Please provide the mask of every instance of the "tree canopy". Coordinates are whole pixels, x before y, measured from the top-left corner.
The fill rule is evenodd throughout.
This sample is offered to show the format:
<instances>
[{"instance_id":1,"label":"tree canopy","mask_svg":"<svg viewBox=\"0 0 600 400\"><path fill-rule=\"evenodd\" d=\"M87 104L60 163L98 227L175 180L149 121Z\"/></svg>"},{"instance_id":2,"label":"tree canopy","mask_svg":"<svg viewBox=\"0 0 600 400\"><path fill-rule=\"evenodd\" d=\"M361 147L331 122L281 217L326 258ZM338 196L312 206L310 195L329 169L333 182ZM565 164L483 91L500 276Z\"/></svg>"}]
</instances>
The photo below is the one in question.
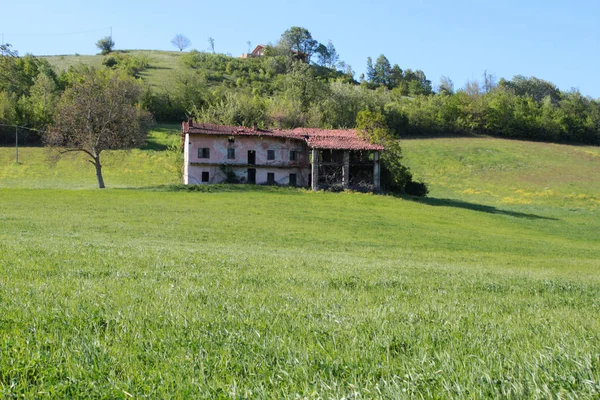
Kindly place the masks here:
<instances>
[{"instance_id":1,"label":"tree canopy","mask_svg":"<svg viewBox=\"0 0 600 400\"><path fill-rule=\"evenodd\" d=\"M383 113L390 130L395 136L481 134L490 136L564 142L600 144L600 100L584 96L578 90L562 91L550 82L536 77L499 78L486 70L480 79L473 79L462 87L455 87L450 77L442 76L434 91L430 78L422 70L409 68L383 54L367 60L367 74L357 82L351 67L342 62L332 41L319 43L305 27L291 27L282 34L277 46L266 46L263 57L241 59L209 51L192 50L176 58L182 64L177 68L170 69L169 81L161 85L145 85L143 71L153 63L152 58L136 52L114 52L105 56L101 62L105 67L136 78L141 85L140 106L149 110L160 122L179 122L193 113L218 123L243 124L289 128L301 126L329 128L351 128L355 126L358 113L364 110ZM9 45L0 48L0 117L4 123L22 125L44 131L57 115L56 104L62 93L79 79L76 70L54 70L46 60L29 55L21 56ZM7 138L15 133L0 128L0 138ZM313 58L299 57L308 48Z\"/></svg>"},{"instance_id":2,"label":"tree canopy","mask_svg":"<svg viewBox=\"0 0 600 400\"><path fill-rule=\"evenodd\" d=\"M310 62L312 56L316 50L319 44L316 40L313 39L311 33L305 28L294 26L284 32L281 37L279 42L279 46L296 55L300 59L306 62Z\"/></svg>"},{"instance_id":3,"label":"tree canopy","mask_svg":"<svg viewBox=\"0 0 600 400\"><path fill-rule=\"evenodd\" d=\"M382 170L382 179L381 183L383 188L392 191L420 196L425 196L428 192L427 185L421 182L415 182L409 169L402 163L402 151L400 143L392 132L389 127L388 120L382 112L365 109L357 114L356 127L360 134L372 143L383 145L386 150L381 154Z\"/></svg>"},{"instance_id":4,"label":"tree canopy","mask_svg":"<svg viewBox=\"0 0 600 400\"><path fill-rule=\"evenodd\" d=\"M108 54L113 51L115 44L111 36L107 36L105 37L100 39L96 42L96 46L100 51L101 49L101 54L105 55Z\"/></svg>"},{"instance_id":5,"label":"tree canopy","mask_svg":"<svg viewBox=\"0 0 600 400\"><path fill-rule=\"evenodd\" d=\"M133 79L122 72L104 69L83 68L78 71L77 78L62 94L56 108L55 118L45 138L46 144L59 149L63 152L76 151L85 153L95 168L99 187L105 188L102 172L101 154L104 150L129 149L143 144L145 140L144 126L151 120L149 114L137 106L141 91L140 86Z\"/></svg>"}]
</instances>

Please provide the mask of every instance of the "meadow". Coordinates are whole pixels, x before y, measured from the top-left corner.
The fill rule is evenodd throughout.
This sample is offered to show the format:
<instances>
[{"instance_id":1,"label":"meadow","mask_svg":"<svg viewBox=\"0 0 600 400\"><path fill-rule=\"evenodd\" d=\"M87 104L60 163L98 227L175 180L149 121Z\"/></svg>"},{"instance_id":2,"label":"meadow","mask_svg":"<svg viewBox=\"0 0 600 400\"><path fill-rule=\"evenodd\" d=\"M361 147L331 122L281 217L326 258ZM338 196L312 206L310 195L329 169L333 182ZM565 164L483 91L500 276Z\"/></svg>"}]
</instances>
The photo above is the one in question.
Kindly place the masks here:
<instances>
[{"instance_id":1,"label":"meadow","mask_svg":"<svg viewBox=\"0 0 600 400\"><path fill-rule=\"evenodd\" d=\"M120 50L115 53L125 54L142 57L149 61L149 67L144 70L140 73L140 77L150 86L160 91L167 90L175 85L177 81L177 73L185 71L185 69L178 60L183 53L176 51L142 50ZM40 59L46 60L58 71L68 70L69 68L82 64L98 68L102 66L102 62L105 56L99 54L95 55L67 55L45 56L39 56Z\"/></svg>"},{"instance_id":2,"label":"meadow","mask_svg":"<svg viewBox=\"0 0 600 400\"><path fill-rule=\"evenodd\" d=\"M422 199L352 193L313 193L304 189L219 185L192 191L178 185L177 155L167 149L178 133L159 126L145 149L107 154L106 175L107 190L94 189L93 168L77 157L47 164L48 155L43 148L25 148L20 166L13 163L14 149L0 147L0 391L4 397L209 398L597 398L600 393L600 155L599 148L473 138L404 140L405 160L415 174L431 183L430 198Z\"/></svg>"}]
</instances>

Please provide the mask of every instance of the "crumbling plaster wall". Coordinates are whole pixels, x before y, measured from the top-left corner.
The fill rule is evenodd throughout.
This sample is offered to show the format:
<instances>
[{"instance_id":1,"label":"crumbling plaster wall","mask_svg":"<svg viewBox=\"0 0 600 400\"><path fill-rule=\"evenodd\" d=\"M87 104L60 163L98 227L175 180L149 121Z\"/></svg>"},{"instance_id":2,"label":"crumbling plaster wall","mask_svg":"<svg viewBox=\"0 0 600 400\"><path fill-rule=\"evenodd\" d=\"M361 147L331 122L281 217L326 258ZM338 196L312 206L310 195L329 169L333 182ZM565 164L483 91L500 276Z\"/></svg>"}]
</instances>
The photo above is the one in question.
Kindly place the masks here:
<instances>
[{"instance_id":1,"label":"crumbling plaster wall","mask_svg":"<svg viewBox=\"0 0 600 400\"><path fill-rule=\"evenodd\" d=\"M240 182L248 182L248 168L254 168L256 172L256 184L267 183L267 173L274 173L275 183L283 185L289 184L289 174L296 174L296 186L307 186L309 182L310 168L308 147L303 141L291 139L253 136L223 136L195 135L187 135L186 154L188 160L187 175L187 183L191 184L212 183L221 183L227 178L223 168L229 168L233 171ZM202 147L210 149L210 158L199 158L199 151ZM255 162L253 166L249 163L249 151L255 151ZM209 172L209 182L201 181L202 172ZM229 159L227 151L231 148L235 150L235 159ZM268 160L268 150L274 150L274 160ZM290 160L291 151L296 151L296 160Z\"/></svg>"}]
</instances>

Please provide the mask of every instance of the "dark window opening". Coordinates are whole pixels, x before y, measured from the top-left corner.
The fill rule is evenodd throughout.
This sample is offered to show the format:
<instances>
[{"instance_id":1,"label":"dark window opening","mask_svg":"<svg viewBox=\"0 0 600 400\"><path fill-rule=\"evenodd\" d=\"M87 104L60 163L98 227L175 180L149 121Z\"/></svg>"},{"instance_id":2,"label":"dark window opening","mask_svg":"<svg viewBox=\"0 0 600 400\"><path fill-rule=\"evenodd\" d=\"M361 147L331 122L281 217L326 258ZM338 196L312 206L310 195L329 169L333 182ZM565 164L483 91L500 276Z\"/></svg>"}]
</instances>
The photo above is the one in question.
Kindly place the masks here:
<instances>
[{"instance_id":1,"label":"dark window opening","mask_svg":"<svg viewBox=\"0 0 600 400\"><path fill-rule=\"evenodd\" d=\"M250 165L254 165L256 162L256 152L253 150L249 150L248 153L248 164Z\"/></svg>"},{"instance_id":2,"label":"dark window opening","mask_svg":"<svg viewBox=\"0 0 600 400\"><path fill-rule=\"evenodd\" d=\"M270 160L275 160L275 151L273 150L268 150L267 153L267 159Z\"/></svg>"},{"instance_id":3,"label":"dark window opening","mask_svg":"<svg viewBox=\"0 0 600 400\"><path fill-rule=\"evenodd\" d=\"M199 148L198 151L198 158L210 158L210 149L208 148Z\"/></svg>"},{"instance_id":4,"label":"dark window opening","mask_svg":"<svg viewBox=\"0 0 600 400\"><path fill-rule=\"evenodd\" d=\"M229 159L235 159L235 148L228 148L227 157Z\"/></svg>"},{"instance_id":5,"label":"dark window opening","mask_svg":"<svg viewBox=\"0 0 600 400\"><path fill-rule=\"evenodd\" d=\"M248 169L248 183L255 184L256 182L256 169L250 168L252 169Z\"/></svg>"},{"instance_id":6,"label":"dark window opening","mask_svg":"<svg viewBox=\"0 0 600 400\"><path fill-rule=\"evenodd\" d=\"M291 150L289 156L290 161L296 161L296 156L297 158L296 152L295 150Z\"/></svg>"},{"instance_id":7,"label":"dark window opening","mask_svg":"<svg viewBox=\"0 0 600 400\"><path fill-rule=\"evenodd\" d=\"M296 174L289 174L289 185L292 186L296 186L297 182Z\"/></svg>"},{"instance_id":8,"label":"dark window opening","mask_svg":"<svg viewBox=\"0 0 600 400\"><path fill-rule=\"evenodd\" d=\"M201 182L209 182L209 172L205 171L203 171L201 175Z\"/></svg>"},{"instance_id":9,"label":"dark window opening","mask_svg":"<svg viewBox=\"0 0 600 400\"><path fill-rule=\"evenodd\" d=\"M228 139L228 143L232 144L233 142L234 144L235 140L233 137L229 137Z\"/></svg>"},{"instance_id":10,"label":"dark window opening","mask_svg":"<svg viewBox=\"0 0 600 400\"><path fill-rule=\"evenodd\" d=\"M267 173L267 184L271 185L275 184L275 177L274 173Z\"/></svg>"}]
</instances>

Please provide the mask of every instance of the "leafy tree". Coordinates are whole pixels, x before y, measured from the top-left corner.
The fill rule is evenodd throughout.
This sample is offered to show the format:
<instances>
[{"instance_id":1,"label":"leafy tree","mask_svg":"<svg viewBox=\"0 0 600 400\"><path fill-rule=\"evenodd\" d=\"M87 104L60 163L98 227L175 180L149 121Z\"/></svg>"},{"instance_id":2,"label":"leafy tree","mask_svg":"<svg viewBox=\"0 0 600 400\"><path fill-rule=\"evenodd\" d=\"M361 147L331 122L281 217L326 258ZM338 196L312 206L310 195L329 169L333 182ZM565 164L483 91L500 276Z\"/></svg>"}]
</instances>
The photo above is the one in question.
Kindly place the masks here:
<instances>
[{"instance_id":1,"label":"leafy tree","mask_svg":"<svg viewBox=\"0 0 600 400\"><path fill-rule=\"evenodd\" d=\"M373 68L373 76L372 83L376 85L381 85L389 87L390 85L391 66L389 61L382 53L377 59Z\"/></svg>"},{"instance_id":2,"label":"leafy tree","mask_svg":"<svg viewBox=\"0 0 600 400\"><path fill-rule=\"evenodd\" d=\"M187 48L191 45L191 41L185 36L181 34L177 34L171 41L172 44L181 51L182 51Z\"/></svg>"},{"instance_id":3,"label":"leafy tree","mask_svg":"<svg viewBox=\"0 0 600 400\"><path fill-rule=\"evenodd\" d=\"M374 82L375 78L375 72L372 61L372 59L369 55L369 57L367 57L366 78L368 82Z\"/></svg>"},{"instance_id":4,"label":"leafy tree","mask_svg":"<svg viewBox=\"0 0 600 400\"><path fill-rule=\"evenodd\" d=\"M109 68L114 68L119 69L134 77L139 77L140 72L141 72L150 66L150 62L148 56L143 54L137 54L133 55L127 54L115 54L107 57L102 62L102 64Z\"/></svg>"},{"instance_id":5,"label":"leafy tree","mask_svg":"<svg viewBox=\"0 0 600 400\"><path fill-rule=\"evenodd\" d=\"M343 71L349 81L350 82L355 83L354 78L355 73L353 69L352 70L352 66L343 61L338 61L337 64L337 68L338 66L339 70ZM360 74L363 78L364 81L364 74Z\"/></svg>"},{"instance_id":6,"label":"leafy tree","mask_svg":"<svg viewBox=\"0 0 600 400\"><path fill-rule=\"evenodd\" d=\"M296 56L299 59L305 62L310 62L311 58L318 46L318 42L312 38L311 33L305 28L294 26L284 32L281 37L278 45Z\"/></svg>"},{"instance_id":7,"label":"leafy tree","mask_svg":"<svg viewBox=\"0 0 600 400\"><path fill-rule=\"evenodd\" d=\"M339 59L339 55L333 44L331 40L328 41L327 49L328 57L329 55L328 61L328 65L327 65L330 69L334 69L340 60ZM345 67L349 67L351 66L347 66Z\"/></svg>"},{"instance_id":8,"label":"leafy tree","mask_svg":"<svg viewBox=\"0 0 600 400\"><path fill-rule=\"evenodd\" d=\"M499 79L485 70L482 80L469 82L456 92L450 79L443 76L434 94L431 83L422 70L402 69L381 54L375 61L368 57L366 76L356 83L351 67L339 61L333 43L319 45L305 28L293 27L284 33L277 47L267 46L264 57L241 60L221 54L192 50L180 57L184 71L178 72L174 84L157 90L151 87L144 89L141 101L160 121L180 121L196 107L214 120L233 121L227 123L248 123L253 122L280 127L307 126L329 128L346 128L354 126L359 112L366 109L383 114L389 130L395 134L425 135L482 133L496 136L539 140L600 143L600 107L597 101L582 96L578 91L563 93L552 83L533 77L516 76L510 80ZM80 75L72 68L54 76L47 62L28 55L21 57L8 45L0 46L0 105L3 121L39 127L52 122L54 104L60 93L76 83ZM112 54L102 62L110 68L135 76L148 65L148 60L129 54ZM308 61L312 51L317 57L315 65L297 60ZM213 52L214 41L209 39Z\"/></svg>"},{"instance_id":9,"label":"leafy tree","mask_svg":"<svg viewBox=\"0 0 600 400\"><path fill-rule=\"evenodd\" d=\"M400 87L403 95L408 94L407 88L409 83L406 79L404 72L397 64L391 65L389 61L382 53L373 64L371 57L367 57L367 79L371 87L383 86L391 89ZM410 70L406 71L410 73L409 80L418 80L419 78Z\"/></svg>"},{"instance_id":10,"label":"leafy tree","mask_svg":"<svg viewBox=\"0 0 600 400\"><path fill-rule=\"evenodd\" d=\"M0 90L7 90L14 91L14 89L11 90L15 83L15 79L18 75L17 66L17 60L19 59L18 52L12 48L11 44L2 44L0 47Z\"/></svg>"},{"instance_id":11,"label":"leafy tree","mask_svg":"<svg viewBox=\"0 0 600 400\"><path fill-rule=\"evenodd\" d=\"M546 97L549 96L553 103L557 104L561 99L560 91L555 85L550 82L534 77L527 77L520 75L518 75L513 77L510 81L503 79L500 80L499 87L512 91L515 94L519 96L529 96L539 103Z\"/></svg>"},{"instance_id":12,"label":"leafy tree","mask_svg":"<svg viewBox=\"0 0 600 400\"><path fill-rule=\"evenodd\" d=\"M195 108L191 111L196 120L203 122L227 125L235 125L252 126L255 124L262 126L266 126L266 104L265 100L257 96L253 96L247 93L241 93L229 91L225 95L223 99L202 109Z\"/></svg>"},{"instance_id":13,"label":"leafy tree","mask_svg":"<svg viewBox=\"0 0 600 400\"><path fill-rule=\"evenodd\" d=\"M36 77L35 82L30 91L31 93L27 100L27 104L31 118L30 125L41 127L45 127L52 123L54 111L58 97L58 88L55 80L50 74L44 73L40 73Z\"/></svg>"},{"instance_id":14,"label":"leafy tree","mask_svg":"<svg viewBox=\"0 0 600 400\"><path fill-rule=\"evenodd\" d=\"M78 79L74 80L72 85L63 92L57 105L53 124L45 137L45 141L48 146L58 148L60 153L74 151L84 153L89 157L88 161L94 165L99 188L105 188L102 172L101 154L104 150L129 149L143 144L145 140L145 125L150 122L150 114L136 106L142 89L133 79L121 72L104 69L99 70L84 68L79 71Z\"/></svg>"},{"instance_id":15,"label":"leafy tree","mask_svg":"<svg viewBox=\"0 0 600 400\"><path fill-rule=\"evenodd\" d=\"M592 105L590 100L582 96L578 90L572 89L571 91L564 94L559 104L562 112L560 116L560 123L562 127L562 135L561 139L568 141L574 141L586 143L594 143L598 138L598 130L594 131L594 125L590 117L591 105Z\"/></svg>"},{"instance_id":16,"label":"leafy tree","mask_svg":"<svg viewBox=\"0 0 600 400\"><path fill-rule=\"evenodd\" d=\"M372 143L383 145L385 148L381 155L382 168L381 183L383 188L388 190L402 193L406 193L408 188L412 191L409 194L425 196L428 192L427 187L423 182L413 182L410 170L402 164L402 150L399 141L394 138L387 124L385 116L380 112L376 112L368 110L364 110L358 113L356 123L356 128L362 135Z\"/></svg>"},{"instance_id":17,"label":"leafy tree","mask_svg":"<svg viewBox=\"0 0 600 400\"><path fill-rule=\"evenodd\" d=\"M318 64L329 68L334 69L338 63L339 59L339 56L331 40L329 40L327 46L320 43L316 49L316 52L318 56Z\"/></svg>"},{"instance_id":18,"label":"leafy tree","mask_svg":"<svg viewBox=\"0 0 600 400\"><path fill-rule=\"evenodd\" d=\"M427 79L425 73L420 70L413 71L410 69L404 70L404 80L408 82L408 86L410 94L415 95L429 95L433 92L432 88L431 81Z\"/></svg>"},{"instance_id":19,"label":"leafy tree","mask_svg":"<svg viewBox=\"0 0 600 400\"><path fill-rule=\"evenodd\" d=\"M485 130L491 134L511 138L519 137L519 132L521 128L517 122L515 115L519 98L511 92L507 90L499 90L492 93L487 99L487 108Z\"/></svg>"},{"instance_id":20,"label":"leafy tree","mask_svg":"<svg viewBox=\"0 0 600 400\"><path fill-rule=\"evenodd\" d=\"M402 69L397 65L399 64L394 64L390 71L388 79L388 85L391 89L396 88L400 86L404 79L403 73Z\"/></svg>"},{"instance_id":21,"label":"leafy tree","mask_svg":"<svg viewBox=\"0 0 600 400\"><path fill-rule=\"evenodd\" d=\"M118 62L116 58L112 56L107 56L109 57L105 57L102 62L103 65L109 68L113 68L117 66L118 64Z\"/></svg>"},{"instance_id":22,"label":"leafy tree","mask_svg":"<svg viewBox=\"0 0 600 400\"><path fill-rule=\"evenodd\" d=\"M285 77L285 90L286 96L291 99L297 101L301 104L303 111L307 111L311 104L321 99L327 95L327 85L315 78L314 72L309 65L296 61L293 64L291 69Z\"/></svg>"},{"instance_id":23,"label":"leafy tree","mask_svg":"<svg viewBox=\"0 0 600 400\"><path fill-rule=\"evenodd\" d=\"M394 137L399 138L401 134L406 134L408 126L408 118L406 113L402 109L398 103L386 103L383 109L383 114L385 118L386 124L389 128L390 132Z\"/></svg>"},{"instance_id":24,"label":"leafy tree","mask_svg":"<svg viewBox=\"0 0 600 400\"><path fill-rule=\"evenodd\" d=\"M52 109L57 88L56 81L57 77L47 60L42 60L28 54L23 57L19 57L17 52L8 45L1 45L0 50L0 94L2 94L2 118L4 123L29 126L42 129L51 121Z\"/></svg>"},{"instance_id":25,"label":"leafy tree","mask_svg":"<svg viewBox=\"0 0 600 400\"><path fill-rule=\"evenodd\" d=\"M194 107L202 107L207 101L207 78L202 72L192 71L183 71L176 75L175 92L175 96L174 100L184 108L184 110L190 110Z\"/></svg>"},{"instance_id":26,"label":"leafy tree","mask_svg":"<svg viewBox=\"0 0 600 400\"><path fill-rule=\"evenodd\" d=\"M446 76L442 76L440 79L439 90L440 94L446 94L444 95L453 94L454 92L454 84L450 78Z\"/></svg>"},{"instance_id":27,"label":"leafy tree","mask_svg":"<svg viewBox=\"0 0 600 400\"><path fill-rule=\"evenodd\" d=\"M549 95L541 101L537 124L548 140L555 141L559 141L562 131L560 122L561 118L561 111L558 106L553 103L551 98Z\"/></svg>"},{"instance_id":28,"label":"leafy tree","mask_svg":"<svg viewBox=\"0 0 600 400\"><path fill-rule=\"evenodd\" d=\"M322 66L327 66L328 60L329 55L326 46L320 43L317 47L315 51L317 55L317 60L316 64Z\"/></svg>"},{"instance_id":29,"label":"leafy tree","mask_svg":"<svg viewBox=\"0 0 600 400\"><path fill-rule=\"evenodd\" d=\"M281 96L279 96L272 99L268 102L268 123L276 128L285 129L292 129L298 127L306 126L307 115L303 112L301 104L297 101Z\"/></svg>"},{"instance_id":30,"label":"leafy tree","mask_svg":"<svg viewBox=\"0 0 600 400\"><path fill-rule=\"evenodd\" d=\"M476 80L472 80L470 81L466 81L464 86L461 90L466 93L468 96L473 97L481 96L482 92L479 82Z\"/></svg>"},{"instance_id":31,"label":"leafy tree","mask_svg":"<svg viewBox=\"0 0 600 400\"><path fill-rule=\"evenodd\" d=\"M10 45L3 45L0 49L0 90L4 90L18 97L28 96L30 88L34 83L36 77L41 70L54 74L50 65L46 60L41 60L29 54L22 57L18 56L18 52L11 49Z\"/></svg>"},{"instance_id":32,"label":"leafy tree","mask_svg":"<svg viewBox=\"0 0 600 400\"><path fill-rule=\"evenodd\" d=\"M13 98L5 91L0 91L0 123L6 124L10 124L15 119L16 109L16 105Z\"/></svg>"},{"instance_id":33,"label":"leafy tree","mask_svg":"<svg viewBox=\"0 0 600 400\"><path fill-rule=\"evenodd\" d=\"M380 109L388 100L385 96L368 89L364 86L351 84L338 80L329 84L329 93L326 98L322 101L323 117L323 126L335 128L351 128L355 126L358 113L365 109Z\"/></svg>"},{"instance_id":34,"label":"leafy tree","mask_svg":"<svg viewBox=\"0 0 600 400\"><path fill-rule=\"evenodd\" d=\"M105 55L110 53L112 52L115 45L114 41L113 41L111 36L106 36L106 37L99 39L96 43L96 47L101 50L101 54Z\"/></svg>"}]
</instances>

